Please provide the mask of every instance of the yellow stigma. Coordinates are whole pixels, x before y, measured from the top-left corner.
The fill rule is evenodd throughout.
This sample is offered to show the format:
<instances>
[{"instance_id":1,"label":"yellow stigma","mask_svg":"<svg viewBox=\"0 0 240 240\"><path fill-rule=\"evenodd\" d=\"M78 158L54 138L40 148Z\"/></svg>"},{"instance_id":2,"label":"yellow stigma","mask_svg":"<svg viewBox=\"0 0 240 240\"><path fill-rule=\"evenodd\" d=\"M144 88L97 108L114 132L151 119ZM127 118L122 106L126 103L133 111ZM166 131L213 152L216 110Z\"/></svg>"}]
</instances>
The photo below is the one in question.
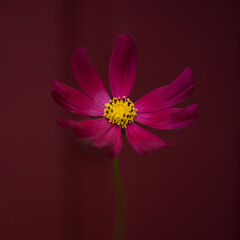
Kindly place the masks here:
<instances>
[{"instance_id":1,"label":"yellow stigma","mask_svg":"<svg viewBox=\"0 0 240 240\"><path fill-rule=\"evenodd\" d=\"M136 113L137 109L134 106L133 102L128 98L127 100L125 96L124 96L122 100L120 98L113 98L110 102L105 104L106 108L104 110L104 114L103 116L109 119L109 122L113 124L121 125L121 128L126 128L129 123L133 122L135 117L137 114Z\"/></svg>"}]
</instances>

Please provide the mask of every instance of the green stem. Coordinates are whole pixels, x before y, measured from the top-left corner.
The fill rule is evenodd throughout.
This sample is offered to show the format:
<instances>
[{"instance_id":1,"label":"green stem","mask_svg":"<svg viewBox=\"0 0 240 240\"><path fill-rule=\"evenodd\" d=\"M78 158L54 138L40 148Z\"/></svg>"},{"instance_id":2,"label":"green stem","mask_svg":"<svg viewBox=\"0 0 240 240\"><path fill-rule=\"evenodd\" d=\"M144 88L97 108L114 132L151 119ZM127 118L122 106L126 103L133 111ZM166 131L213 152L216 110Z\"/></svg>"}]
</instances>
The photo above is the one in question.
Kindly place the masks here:
<instances>
[{"instance_id":1,"label":"green stem","mask_svg":"<svg viewBox=\"0 0 240 240\"><path fill-rule=\"evenodd\" d=\"M125 210L124 195L121 183L118 164L118 159L116 156L114 159L114 178L116 191L117 205L116 219L115 226L114 235L113 239L116 240L121 240L123 239L124 231L124 226Z\"/></svg>"}]
</instances>

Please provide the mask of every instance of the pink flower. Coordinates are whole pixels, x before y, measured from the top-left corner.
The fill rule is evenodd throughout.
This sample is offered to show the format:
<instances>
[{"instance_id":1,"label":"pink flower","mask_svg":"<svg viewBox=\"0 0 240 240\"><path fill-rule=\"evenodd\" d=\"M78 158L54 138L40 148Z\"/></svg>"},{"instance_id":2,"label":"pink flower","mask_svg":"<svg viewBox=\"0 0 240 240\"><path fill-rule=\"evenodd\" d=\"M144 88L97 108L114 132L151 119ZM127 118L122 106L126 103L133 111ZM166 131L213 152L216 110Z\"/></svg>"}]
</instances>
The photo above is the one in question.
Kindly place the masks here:
<instances>
[{"instance_id":1,"label":"pink flower","mask_svg":"<svg viewBox=\"0 0 240 240\"><path fill-rule=\"evenodd\" d=\"M187 68L169 85L155 89L134 103L127 97L129 96L135 81L137 65L137 52L135 44L130 34L118 35L114 48L109 67L109 76L113 99L109 96L104 85L96 71L88 59L86 51L83 47L78 47L74 53L71 60L71 64L73 72L83 93L55 80L52 80L52 96L57 103L71 112L81 115L98 117L94 119L79 121L63 120L59 123L64 126L70 126L78 137L88 139L94 139L93 145L99 147L110 146L110 156L115 157L120 153L122 146L122 130L125 130L128 140L134 149L140 154L144 154L161 147L169 146L173 141L163 141L157 136L139 126L137 123L143 124L147 126L159 129L175 129L185 127L191 124L197 119L198 115L199 104L195 104L184 108L170 108L181 102L189 96L194 87L194 81L189 68Z\"/></svg>"}]
</instances>

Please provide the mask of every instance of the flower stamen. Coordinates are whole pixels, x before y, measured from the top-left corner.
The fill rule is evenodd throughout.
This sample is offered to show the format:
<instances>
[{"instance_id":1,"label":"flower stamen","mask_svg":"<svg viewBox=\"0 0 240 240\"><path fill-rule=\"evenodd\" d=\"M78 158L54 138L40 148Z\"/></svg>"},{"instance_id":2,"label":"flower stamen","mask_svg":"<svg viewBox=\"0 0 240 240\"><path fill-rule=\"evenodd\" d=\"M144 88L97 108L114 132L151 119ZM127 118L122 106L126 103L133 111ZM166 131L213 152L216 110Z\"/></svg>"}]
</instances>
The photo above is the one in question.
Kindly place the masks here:
<instances>
[{"instance_id":1,"label":"flower stamen","mask_svg":"<svg viewBox=\"0 0 240 240\"><path fill-rule=\"evenodd\" d=\"M110 102L105 104L104 114L103 116L109 119L109 122L113 124L117 124L119 127L121 124L121 128L126 128L128 124L134 121L135 117L137 114L136 112L137 110L134 105L132 101L124 96L122 100L121 100L120 96L119 98L113 98Z\"/></svg>"}]
</instances>

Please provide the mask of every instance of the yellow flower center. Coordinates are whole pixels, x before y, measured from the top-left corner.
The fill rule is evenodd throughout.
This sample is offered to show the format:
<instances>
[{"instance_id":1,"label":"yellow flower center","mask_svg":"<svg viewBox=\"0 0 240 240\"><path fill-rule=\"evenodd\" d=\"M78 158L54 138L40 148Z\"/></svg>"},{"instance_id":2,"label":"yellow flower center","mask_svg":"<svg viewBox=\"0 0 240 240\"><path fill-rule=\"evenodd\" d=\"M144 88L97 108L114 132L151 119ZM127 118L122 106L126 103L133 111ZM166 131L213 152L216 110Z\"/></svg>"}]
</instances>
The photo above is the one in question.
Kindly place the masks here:
<instances>
[{"instance_id":1,"label":"yellow flower center","mask_svg":"<svg viewBox=\"0 0 240 240\"><path fill-rule=\"evenodd\" d=\"M133 122L135 117L137 114L136 113L137 109L134 106L133 102L128 98L126 99L125 95L122 100L120 98L113 98L110 102L105 104L106 108L104 110L104 114L103 116L109 119L109 122L113 124L121 125L121 128L126 128L129 123Z\"/></svg>"}]
</instances>

